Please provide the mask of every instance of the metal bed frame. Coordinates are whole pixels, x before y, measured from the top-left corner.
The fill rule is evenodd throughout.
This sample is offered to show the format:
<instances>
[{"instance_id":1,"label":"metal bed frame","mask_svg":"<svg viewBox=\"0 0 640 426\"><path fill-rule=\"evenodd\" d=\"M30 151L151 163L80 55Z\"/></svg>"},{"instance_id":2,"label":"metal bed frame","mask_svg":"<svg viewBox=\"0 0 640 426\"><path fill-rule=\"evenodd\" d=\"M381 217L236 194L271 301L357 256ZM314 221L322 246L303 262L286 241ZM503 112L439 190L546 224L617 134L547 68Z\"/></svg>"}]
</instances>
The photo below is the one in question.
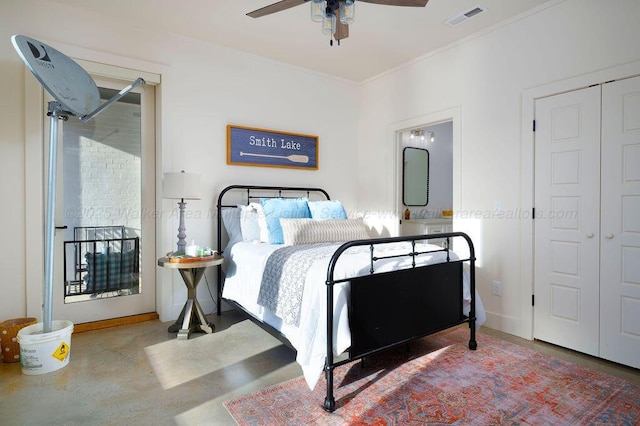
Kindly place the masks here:
<instances>
[{"instance_id":1,"label":"metal bed frame","mask_svg":"<svg viewBox=\"0 0 640 426\"><path fill-rule=\"evenodd\" d=\"M470 333L468 348L474 351L477 347L475 321L475 253L473 243L467 234L459 232L433 234L350 241L339 246L329 261L326 280L327 314L327 350L324 370L327 384L327 391L323 406L326 411L332 412L337 408L333 392L333 372L336 367L402 345L431 334L465 323L469 323ZM318 188L233 185L223 189L218 198L217 250L222 253L222 239L221 210L238 204L225 204L222 199L230 191L245 191L245 203L261 198L290 198L302 195L329 198L328 192ZM348 303L349 326L351 334L351 346L347 349L348 357L335 362L333 352L333 303L334 285L349 281L350 295ZM340 279L334 279L335 266L340 258L349 248L368 245L370 252L370 274ZM376 262L397 257L411 257L411 267L387 272L375 272ZM403 254L391 256L377 256L375 248L380 245L397 242L410 242L411 250ZM223 299L226 303L243 312L254 322L288 346L293 347L283 334L256 318L239 304L231 300ZM463 312L463 266L466 262L469 266L469 279L471 298L469 315L465 316ZM446 252L446 262L421 266L416 265L416 257L437 251ZM453 239L462 240L468 245L469 256L462 259L450 257L450 246ZM420 243L431 239L445 240L445 246L439 250L420 251ZM224 287L221 269L218 265L218 315L221 315L222 292Z\"/></svg>"}]
</instances>

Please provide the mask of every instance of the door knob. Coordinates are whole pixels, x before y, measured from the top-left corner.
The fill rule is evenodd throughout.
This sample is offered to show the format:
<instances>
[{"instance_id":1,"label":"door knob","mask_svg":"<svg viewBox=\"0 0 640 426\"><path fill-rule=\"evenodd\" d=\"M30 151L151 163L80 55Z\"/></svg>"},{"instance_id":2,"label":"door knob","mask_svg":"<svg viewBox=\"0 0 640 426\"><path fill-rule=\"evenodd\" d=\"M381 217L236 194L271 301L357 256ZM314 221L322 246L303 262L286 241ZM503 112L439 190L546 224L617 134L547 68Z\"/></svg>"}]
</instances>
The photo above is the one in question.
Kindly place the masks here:
<instances>
[{"instance_id":1,"label":"door knob","mask_svg":"<svg viewBox=\"0 0 640 426\"><path fill-rule=\"evenodd\" d=\"M613 234L609 233L607 233L606 236L607 239L611 239L615 236Z\"/></svg>"},{"instance_id":2,"label":"door knob","mask_svg":"<svg viewBox=\"0 0 640 426\"><path fill-rule=\"evenodd\" d=\"M586 237L590 239L594 237L594 233L590 232L586 234Z\"/></svg>"}]
</instances>

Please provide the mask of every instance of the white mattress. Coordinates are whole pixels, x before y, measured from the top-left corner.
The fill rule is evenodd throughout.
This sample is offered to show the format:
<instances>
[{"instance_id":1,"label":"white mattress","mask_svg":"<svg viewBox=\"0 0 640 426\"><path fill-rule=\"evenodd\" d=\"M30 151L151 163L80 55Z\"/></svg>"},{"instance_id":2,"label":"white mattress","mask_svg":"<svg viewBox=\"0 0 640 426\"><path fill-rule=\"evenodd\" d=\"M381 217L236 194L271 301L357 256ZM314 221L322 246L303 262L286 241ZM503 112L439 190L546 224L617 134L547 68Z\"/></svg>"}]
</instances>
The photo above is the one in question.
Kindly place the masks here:
<instances>
[{"instance_id":1,"label":"white mattress","mask_svg":"<svg viewBox=\"0 0 640 426\"><path fill-rule=\"evenodd\" d=\"M280 331L291 343L297 351L297 361L301 366L308 385L313 390L324 368L326 353L326 288L325 283L328 263L331 257L315 260L307 274L301 310L299 326L289 325L257 303L264 266L270 253L284 246L244 241L227 248L224 253L226 260L224 266L226 276L223 293L224 298L234 300L259 319ZM350 346L350 336L347 313L347 299L348 283L334 285L334 354L339 355ZM369 273L370 253L362 250L358 253L342 256L338 262L334 274L334 279L346 278ZM377 273L410 266L411 258L404 259L394 258L375 263ZM417 265L445 262L446 255L443 251L417 257ZM476 291L476 328L486 321L486 315L481 301ZM464 299L464 314L468 314L471 300L469 286L468 272L465 268ZM407 243L385 244L385 256L395 251L406 253L410 247ZM440 249L436 245L431 248Z\"/></svg>"}]
</instances>

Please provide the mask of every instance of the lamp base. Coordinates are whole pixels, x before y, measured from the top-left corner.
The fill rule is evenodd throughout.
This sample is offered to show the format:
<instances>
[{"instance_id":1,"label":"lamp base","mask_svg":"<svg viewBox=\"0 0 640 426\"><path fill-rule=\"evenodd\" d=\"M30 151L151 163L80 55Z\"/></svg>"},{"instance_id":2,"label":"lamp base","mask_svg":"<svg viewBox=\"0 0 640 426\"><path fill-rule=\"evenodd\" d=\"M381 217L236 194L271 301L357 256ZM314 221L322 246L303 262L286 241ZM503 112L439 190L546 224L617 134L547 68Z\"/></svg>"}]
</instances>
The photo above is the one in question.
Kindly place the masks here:
<instances>
[{"instance_id":1,"label":"lamp base","mask_svg":"<svg viewBox=\"0 0 640 426\"><path fill-rule=\"evenodd\" d=\"M185 255L185 249L187 244L186 241L186 229L184 219L184 215L186 204L182 198L178 204L179 206L179 223L178 234L177 251L173 253L176 255Z\"/></svg>"}]
</instances>

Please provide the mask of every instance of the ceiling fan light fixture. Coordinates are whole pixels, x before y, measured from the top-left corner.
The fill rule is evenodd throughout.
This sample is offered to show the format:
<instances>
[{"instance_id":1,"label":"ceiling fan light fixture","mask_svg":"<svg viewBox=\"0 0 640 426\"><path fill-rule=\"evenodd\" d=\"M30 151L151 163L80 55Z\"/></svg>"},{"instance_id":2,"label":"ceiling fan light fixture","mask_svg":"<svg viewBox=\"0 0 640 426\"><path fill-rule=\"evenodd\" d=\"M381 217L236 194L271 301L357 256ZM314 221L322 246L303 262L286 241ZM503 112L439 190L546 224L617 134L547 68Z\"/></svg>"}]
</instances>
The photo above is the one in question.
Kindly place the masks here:
<instances>
[{"instance_id":1,"label":"ceiling fan light fixture","mask_svg":"<svg viewBox=\"0 0 640 426\"><path fill-rule=\"evenodd\" d=\"M336 17L335 13L328 8L324 16L322 23L322 33L328 36L334 36L336 29Z\"/></svg>"},{"instance_id":2,"label":"ceiling fan light fixture","mask_svg":"<svg viewBox=\"0 0 640 426\"><path fill-rule=\"evenodd\" d=\"M312 21L321 23L322 30L323 34L330 36L330 45L333 45L334 39L339 46L341 41L349 36L349 25L353 23L355 19L355 4L356 0L280 0L267 6L260 8L248 13L247 16L257 18L283 11L296 6L309 2L310 4L310 17ZM359 0L368 3L393 6L425 7L429 0Z\"/></svg>"},{"instance_id":3,"label":"ceiling fan light fixture","mask_svg":"<svg viewBox=\"0 0 640 426\"><path fill-rule=\"evenodd\" d=\"M311 8L311 20L314 22L322 22L324 18L325 12L325 0L311 0L310 4Z\"/></svg>"},{"instance_id":4,"label":"ceiling fan light fixture","mask_svg":"<svg viewBox=\"0 0 640 426\"><path fill-rule=\"evenodd\" d=\"M340 4L340 20L342 24L349 25L353 23L355 19L355 4L354 0L343 0Z\"/></svg>"}]
</instances>

